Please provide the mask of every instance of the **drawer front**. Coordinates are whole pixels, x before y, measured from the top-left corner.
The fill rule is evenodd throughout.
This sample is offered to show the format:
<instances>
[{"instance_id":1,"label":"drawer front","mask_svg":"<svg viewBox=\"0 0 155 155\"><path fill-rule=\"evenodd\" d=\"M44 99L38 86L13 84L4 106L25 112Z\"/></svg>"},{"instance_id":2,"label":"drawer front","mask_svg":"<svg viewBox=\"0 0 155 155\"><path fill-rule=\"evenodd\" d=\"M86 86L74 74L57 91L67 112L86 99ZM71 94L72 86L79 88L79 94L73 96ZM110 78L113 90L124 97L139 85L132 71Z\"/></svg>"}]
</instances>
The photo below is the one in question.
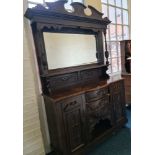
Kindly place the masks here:
<instances>
[{"instance_id":1,"label":"drawer front","mask_svg":"<svg viewBox=\"0 0 155 155\"><path fill-rule=\"evenodd\" d=\"M91 102L86 104L86 108L88 115L90 115L94 117L100 117L100 116L105 114L109 108L110 107L109 102L109 96L105 96L105 97L99 100ZM102 113L101 111L102 108Z\"/></svg>"},{"instance_id":2,"label":"drawer front","mask_svg":"<svg viewBox=\"0 0 155 155\"><path fill-rule=\"evenodd\" d=\"M106 88L108 87L104 88L94 91L88 92L85 94L86 102L91 102L97 100L101 98L107 94L108 94L108 88Z\"/></svg>"},{"instance_id":3,"label":"drawer front","mask_svg":"<svg viewBox=\"0 0 155 155\"><path fill-rule=\"evenodd\" d=\"M63 100L62 102L61 100L62 108L62 109L64 112L69 111L81 105L82 105L82 96L75 96L77 97L73 97Z\"/></svg>"},{"instance_id":4,"label":"drawer front","mask_svg":"<svg viewBox=\"0 0 155 155\"><path fill-rule=\"evenodd\" d=\"M86 104L86 105L91 111L95 111L101 108L102 107L104 107L108 105L109 103L109 97L107 97L109 96L105 97L102 99L92 102Z\"/></svg>"},{"instance_id":5,"label":"drawer front","mask_svg":"<svg viewBox=\"0 0 155 155\"><path fill-rule=\"evenodd\" d=\"M101 77L102 73L101 69L90 69L92 70L87 70L81 71L80 75L81 79L87 81L93 79L97 79L100 75Z\"/></svg>"},{"instance_id":6,"label":"drawer front","mask_svg":"<svg viewBox=\"0 0 155 155\"><path fill-rule=\"evenodd\" d=\"M55 76L50 78L50 82L52 89L52 90L56 90L61 89L65 87L67 87L72 84L76 83L78 80L78 78L77 73L70 73L72 74L67 74Z\"/></svg>"}]
</instances>

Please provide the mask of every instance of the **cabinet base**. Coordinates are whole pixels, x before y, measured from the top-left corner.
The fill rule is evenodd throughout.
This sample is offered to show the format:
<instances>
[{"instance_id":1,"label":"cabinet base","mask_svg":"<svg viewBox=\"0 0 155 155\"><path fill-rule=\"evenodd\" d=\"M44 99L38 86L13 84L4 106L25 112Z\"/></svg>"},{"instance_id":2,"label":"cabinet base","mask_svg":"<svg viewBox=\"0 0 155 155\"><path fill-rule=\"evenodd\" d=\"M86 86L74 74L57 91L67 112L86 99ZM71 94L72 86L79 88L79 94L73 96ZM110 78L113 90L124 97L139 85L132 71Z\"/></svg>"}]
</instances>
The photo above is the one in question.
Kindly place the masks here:
<instances>
[{"instance_id":1,"label":"cabinet base","mask_svg":"<svg viewBox=\"0 0 155 155\"><path fill-rule=\"evenodd\" d=\"M69 154L63 154L66 155L87 155L91 148L93 148L99 144L101 143L108 138L113 135L121 129L127 121L128 120L124 117L118 121L117 124L118 125L113 126L113 127L106 131L101 135L99 136L91 142L78 150ZM61 154L55 151L54 153L54 151L51 153L46 155L62 155L62 152Z\"/></svg>"}]
</instances>

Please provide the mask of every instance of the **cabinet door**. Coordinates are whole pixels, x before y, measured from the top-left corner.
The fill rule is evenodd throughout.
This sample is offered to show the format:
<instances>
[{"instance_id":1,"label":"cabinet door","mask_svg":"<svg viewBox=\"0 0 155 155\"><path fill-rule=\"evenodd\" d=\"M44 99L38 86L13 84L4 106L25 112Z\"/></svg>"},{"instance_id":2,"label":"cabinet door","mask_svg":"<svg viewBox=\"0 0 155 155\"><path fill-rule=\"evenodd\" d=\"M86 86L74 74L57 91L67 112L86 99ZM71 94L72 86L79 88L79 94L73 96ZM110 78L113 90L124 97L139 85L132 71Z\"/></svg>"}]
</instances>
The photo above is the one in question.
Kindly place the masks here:
<instances>
[{"instance_id":1,"label":"cabinet door","mask_svg":"<svg viewBox=\"0 0 155 155\"><path fill-rule=\"evenodd\" d=\"M125 113L124 109L125 101L125 93L124 84L124 80L120 80L122 81L117 81L113 83L111 83L109 87L110 91L110 99L111 103L113 106L115 120L117 121L121 120Z\"/></svg>"},{"instance_id":2,"label":"cabinet door","mask_svg":"<svg viewBox=\"0 0 155 155\"><path fill-rule=\"evenodd\" d=\"M73 152L77 150L77 149L81 147L85 144L84 135L85 137L84 130L84 114L82 97L80 96L76 97L74 97L69 99L63 103L62 102L63 111L63 115L65 130L68 146L70 151Z\"/></svg>"}]
</instances>

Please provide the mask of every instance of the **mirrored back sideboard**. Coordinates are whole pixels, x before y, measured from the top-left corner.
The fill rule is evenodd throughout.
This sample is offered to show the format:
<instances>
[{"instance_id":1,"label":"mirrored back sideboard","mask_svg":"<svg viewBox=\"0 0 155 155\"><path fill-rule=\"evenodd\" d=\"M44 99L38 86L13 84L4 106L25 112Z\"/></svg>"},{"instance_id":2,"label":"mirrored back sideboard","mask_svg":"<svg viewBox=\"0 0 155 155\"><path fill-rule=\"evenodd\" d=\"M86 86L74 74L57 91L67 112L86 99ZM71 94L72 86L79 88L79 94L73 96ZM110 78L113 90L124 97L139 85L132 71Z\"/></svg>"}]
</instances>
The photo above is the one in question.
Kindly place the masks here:
<instances>
[{"instance_id":1,"label":"mirrored back sideboard","mask_svg":"<svg viewBox=\"0 0 155 155\"><path fill-rule=\"evenodd\" d=\"M26 11L25 16L30 20L32 29L35 46L40 78L42 86L42 90L45 103L48 124L50 135L51 144L55 151L60 155L84 155L93 146L103 141L108 136L122 127L126 121L124 105L125 100L124 83L124 79L117 76L111 77L106 73L110 64L108 60L109 54L107 50L106 35L107 25L111 22L107 17L102 18L103 14L98 11L92 6L88 6L92 13L89 17L83 12L87 7L80 3L76 2L71 4L73 8L74 12L65 11L64 4L68 1L64 0L52 3L47 3L46 7L38 4L37 6ZM73 35L72 39L68 38L64 39L62 34L81 34L87 37L87 43L81 42L86 37L83 37L76 42L76 46L72 45L68 47L74 47L71 49L63 48L64 41L67 44L72 42L71 40L76 39L77 35ZM76 52L76 57L70 57L70 52ZM44 33L49 33L45 37ZM82 53L81 52L82 49L86 49ZM68 63L66 65L66 61L71 61ZM58 34L61 34L61 38ZM90 54L86 52L92 52ZM57 63L53 62L56 60Z\"/></svg>"}]
</instances>

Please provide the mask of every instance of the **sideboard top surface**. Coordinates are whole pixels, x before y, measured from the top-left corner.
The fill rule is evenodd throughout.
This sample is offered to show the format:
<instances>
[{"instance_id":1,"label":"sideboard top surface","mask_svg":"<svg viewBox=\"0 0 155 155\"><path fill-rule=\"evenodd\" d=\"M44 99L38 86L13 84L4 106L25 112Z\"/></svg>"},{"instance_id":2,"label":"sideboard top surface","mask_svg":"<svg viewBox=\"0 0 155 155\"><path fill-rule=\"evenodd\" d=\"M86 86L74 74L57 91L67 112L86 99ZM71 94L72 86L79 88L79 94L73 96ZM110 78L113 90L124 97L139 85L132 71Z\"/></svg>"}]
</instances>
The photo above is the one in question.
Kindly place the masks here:
<instances>
[{"instance_id":1,"label":"sideboard top surface","mask_svg":"<svg viewBox=\"0 0 155 155\"><path fill-rule=\"evenodd\" d=\"M96 90L106 87L111 83L125 79L120 76L122 75L114 75L116 76L111 76L110 79L106 80L101 80L97 82L94 81L94 82L84 85L80 85L75 87L71 87L66 90L67 89L63 90L55 91L55 92L47 96L49 97L56 102L64 99L67 98L79 95L85 93Z\"/></svg>"}]
</instances>

